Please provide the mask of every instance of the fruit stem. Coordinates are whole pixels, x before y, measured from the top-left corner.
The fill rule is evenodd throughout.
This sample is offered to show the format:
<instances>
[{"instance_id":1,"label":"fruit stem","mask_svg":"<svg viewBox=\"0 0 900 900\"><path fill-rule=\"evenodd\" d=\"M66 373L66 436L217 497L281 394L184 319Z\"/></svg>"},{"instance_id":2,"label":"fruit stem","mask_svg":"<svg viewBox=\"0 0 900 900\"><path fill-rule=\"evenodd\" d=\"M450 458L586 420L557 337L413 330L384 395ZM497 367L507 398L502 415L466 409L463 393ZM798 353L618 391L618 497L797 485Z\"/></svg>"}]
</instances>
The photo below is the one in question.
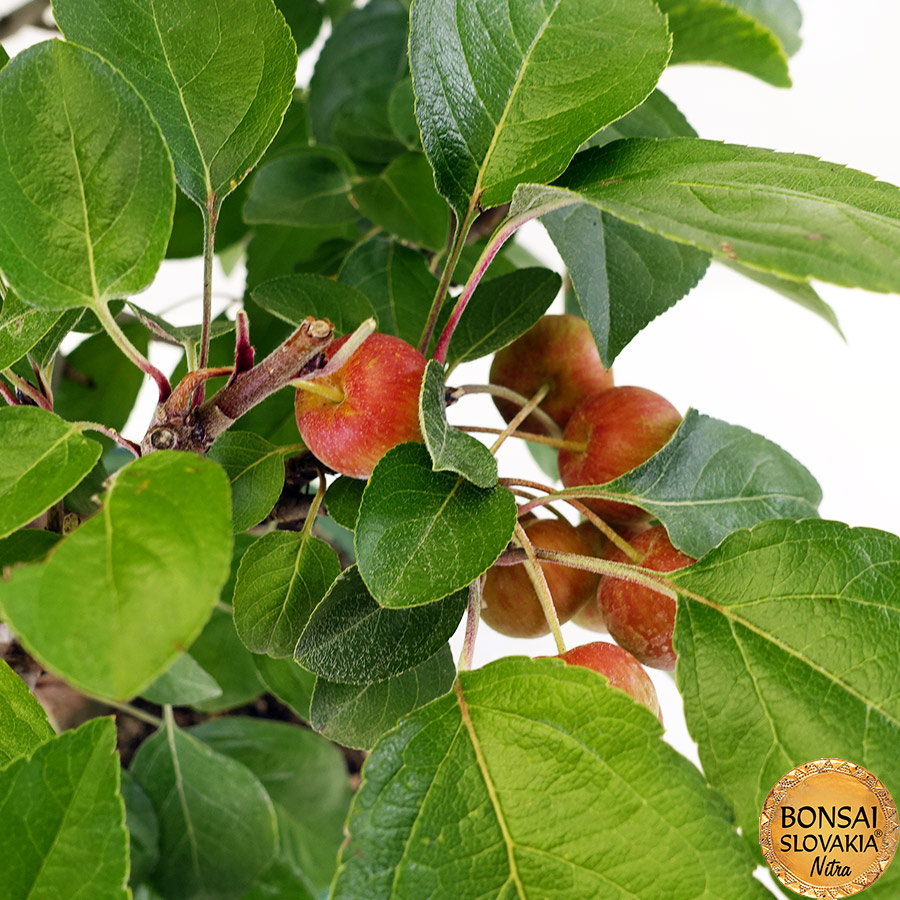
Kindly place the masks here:
<instances>
[{"instance_id":1,"label":"fruit stem","mask_svg":"<svg viewBox=\"0 0 900 900\"><path fill-rule=\"evenodd\" d=\"M326 377L341 369L368 337L375 331L377 324L375 318L369 318L359 325L322 368L313 373L308 377L318 379Z\"/></svg>"},{"instance_id":2,"label":"fruit stem","mask_svg":"<svg viewBox=\"0 0 900 900\"><path fill-rule=\"evenodd\" d=\"M523 406L529 402L525 396L502 386L490 384L472 384L457 387L450 390L450 399L457 400L465 395L485 393L505 399L513 403ZM553 419L542 408L538 407L532 410L532 415L539 420L553 437L562 438L562 431Z\"/></svg>"},{"instance_id":3,"label":"fruit stem","mask_svg":"<svg viewBox=\"0 0 900 900\"><path fill-rule=\"evenodd\" d=\"M342 402L345 398L344 392L328 383L323 379L310 380L302 379L298 379L290 382L290 386L320 396L337 404Z\"/></svg>"},{"instance_id":4,"label":"fruit stem","mask_svg":"<svg viewBox=\"0 0 900 900\"><path fill-rule=\"evenodd\" d=\"M490 453L495 454L510 435L516 432L518 427L538 406L548 393L550 389L550 384L544 383L535 394L516 414L501 433L490 448Z\"/></svg>"},{"instance_id":5,"label":"fruit stem","mask_svg":"<svg viewBox=\"0 0 900 900\"><path fill-rule=\"evenodd\" d=\"M116 430L102 424L88 421L74 423L83 430L88 430L100 433L111 439L117 444L130 452L136 457L141 457L141 452L139 446L133 442L121 436Z\"/></svg>"},{"instance_id":6,"label":"fruit stem","mask_svg":"<svg viewBox=\"0 0 900 900\"><path fill-rule=\"evenodd\" d=\"M507 436L519 438L530 442L543 444L561 449L566 449L575 452L583 452L587 446L585 442L568 441L556 438L529 432L511 431ZM483 426L475 426L464 425L456 427L460 430L475 433L483 433L501 435L507 430Z\"/></svg>"},{"instance_id":7,"label":"fruit stem","mask_svg":"<svg viewBox=\"0 0 900 900\"><path fill-rule=\"evenodd\" d=\"M474 647L480 619L482 596L482 577L478 577L469 586L466 627L463 645L457 667L459 671L466 671L472 668L474 656Z\"/></svg>"},{"instance_id":8,"label":"fruit stem","mask_svg":"<svg viewBox=\"0 0 900 900\"><path fill-rule=\"evenodd\" d=\"M105 302L99 302L91 307L108 335L124 354L139 368L156 382L159 392L159 403L163 402L170 396L172 389L168 378L143 355L131 342L121 328Z\"/></svg>"},{"instance_id":9,"label":"fruit stem","mask_svg":"<svg viewBox=\"0 0 900 900\"><path fill-rule=\"evenodd\" d=\"M310 534L325 496L327 485L324 473L322 469L318 469L318 484L316 493L311 502L309 507L301 534L301 546L305 543Z\"/></svg>"},{"instance_id":10,"label":"fruit stem","mask_svg":"<svg viewBox=\"0 0 900 900\"><path fill-rule=\"evenodd\" d=\"M459 255L466 243L466 239L469 235L469 231L478 214L478 208L472 202L467 213L456 229L443 271L428 312L428 319L422 332L422 336L419 340L419 352L426 355L435 328L444 298L453 276L453 272L459 259Z\"/></svg>"},{"instance_id":11,"label":"fruit stem","mask_svg":"<svg viewBox=\"0 0 900 900\"><path fill-rule=\"evenodd\" d=\"M535 552L538 558L602 575L628 581L648 588L676 600L677 594L671 583L660 577L660 573L637 566L586 556L559 551L536 548Z\"/></svg>"},{"instance_id":12,"label":"fruit stem","mask_svg":"<svg viewBox=\"0 0 900 900\"><path fill-rule=\"evenodd\" d=\"M548 496L540 498L534 498L520 508L520 515L524 515L538 506L548 506L557 500L562 500L572 506L594 525L612 543L630 559L636 563L640 563L642 559L641 555L619 534L603 520L579 501L567 495L557 493L553 487L524 479L508 478L501 478L500 483L506 487L522 486L545 492Z\"/></svg>"},{"instance_id":13,"label":"fruit stem","mask_svg":"<svg viewBox=\"0 0 900 900\"><path fill-rule=\"evenodd\" d=\"M542 568L538 561L534 547L521 524L517 522L515 528L516 538L521 545L526 555L524 562L525 567L537 595L547 622L552 633L559 653L564 653L566 649L551 592Z\"/></svg>"}]
</instances>

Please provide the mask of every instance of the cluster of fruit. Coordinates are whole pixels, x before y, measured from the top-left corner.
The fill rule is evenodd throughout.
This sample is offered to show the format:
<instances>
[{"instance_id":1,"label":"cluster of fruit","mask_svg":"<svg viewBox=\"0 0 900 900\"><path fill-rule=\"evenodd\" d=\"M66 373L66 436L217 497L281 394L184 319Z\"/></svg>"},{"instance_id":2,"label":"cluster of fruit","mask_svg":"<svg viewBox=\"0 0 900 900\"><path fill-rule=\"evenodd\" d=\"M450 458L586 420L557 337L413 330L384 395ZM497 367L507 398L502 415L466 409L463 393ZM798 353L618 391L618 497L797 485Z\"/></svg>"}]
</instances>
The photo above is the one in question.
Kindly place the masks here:
<instances>
[{"instance_id":1,"label":"cluster of fruit","mask_svg":"<svg viewBox=\"0 0 900 900\"><path fill-rule=\"evenodd\" d=\"M519 426L528 433L551 438L550 423L557 425L560 476L566 487L604 484L645 462L667 443L682 421L679 412L660 395L639 387L614 387L612 373L604 368L586 322L573 315L547 315L521 337L495 355L490 375L499 412L510 423L522 408L509 397L529 398L546 389L537 415L532 414ZM294 402L301 437L315 456L334 471L356 478L369 478L378 460L397 443L422 440L418 412L419 393L426 364L425 356L399 338L376 333L369 336L336 372L305 381ZM636 583L545 560L540 563L560 623L571 620L588 629L611 634L618 646L598 641L560 654L566 662L592 667L659 714L655 690L641 664L666 669L674 668L673 631L676 604L671 597ZM663 526L652 526L644 509L608 499L583 498L583 503L598 518L616 529L622 540L609 541L589 519L575 527L561 518L541 519L525 514L519 522L535 548L626 563L665 573L694 562L672 545ZM495 630L513 637L536 637L550 630L531 578L522 565L494 565L484 577L482 619ZM347 337L328 347L328 359L340 350Z\"/></svg>"}]
</instances>

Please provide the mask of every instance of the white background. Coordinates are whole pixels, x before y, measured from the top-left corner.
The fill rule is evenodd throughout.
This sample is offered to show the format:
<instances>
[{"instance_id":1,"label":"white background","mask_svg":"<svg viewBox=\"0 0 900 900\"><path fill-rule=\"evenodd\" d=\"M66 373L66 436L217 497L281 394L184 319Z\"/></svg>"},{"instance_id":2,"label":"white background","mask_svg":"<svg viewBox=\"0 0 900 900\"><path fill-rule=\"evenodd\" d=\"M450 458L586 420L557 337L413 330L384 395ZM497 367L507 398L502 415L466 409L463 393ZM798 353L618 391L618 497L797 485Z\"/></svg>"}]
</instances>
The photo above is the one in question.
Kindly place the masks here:
<instances>
[{"instance_id":1,"label":"white background","mask_svg":"<svg viewBox=\"0 0 900 900\"><path fill-rule=\"evenodd\" d=\"M846 343L820 319L730 271L714 266L699 288L634 339L615 365L618 384L638 384L659 391L684 412L689 406L759 432L783 446L808 466L824 488L823 516L900 533L900 472L897 464L900 439L900 380L897 375L900 298L819 285L821 296L835 308L847 339ZM661 85L703 137L810 154L855 167L900 185L897 37L900 32L900 5L884 0L806 0L802 48L791 62L794 89L780 91L743 74L720 68L680 67L665 72ZM197 262L166 263L146 302L160 309L199 294L202 274ZM476 665L509 653L554 653L550 637L535 641L506 640L483 627L477 644ZM654 673L666 717L667 737L686 754L696 757L681 716L679 697L668 675ZM502 471L542 479L527 453L511 441L499 453ZM457 421L499 423L490 403L467 397ZM537 224L525 234L525 243L555 267L559 260ZM243 276L239 267L229 279L218 269L215 292L223 298L240 296ZM6 45L11 53L46 34L30 29ZM129 423L128 436L139 440L145 426L148 405ZM486 379L486 366L475 364L469 372L458 371L459 382ZM569 624L563 630L570 645L593 637ZM173 318L199 318L198 302L173 312ZM301 66L301 79L311 63L308 53Z\"/></svg>"}]
</instances>

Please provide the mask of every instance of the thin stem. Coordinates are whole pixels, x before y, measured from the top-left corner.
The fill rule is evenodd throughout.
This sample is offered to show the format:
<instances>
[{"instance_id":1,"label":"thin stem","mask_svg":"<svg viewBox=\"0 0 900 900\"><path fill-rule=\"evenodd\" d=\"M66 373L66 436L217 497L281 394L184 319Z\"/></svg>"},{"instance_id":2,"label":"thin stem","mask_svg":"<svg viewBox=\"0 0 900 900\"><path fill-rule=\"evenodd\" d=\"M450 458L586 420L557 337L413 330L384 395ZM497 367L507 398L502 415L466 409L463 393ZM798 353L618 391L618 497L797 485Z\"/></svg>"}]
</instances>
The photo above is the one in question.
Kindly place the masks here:
<instances>
[{"instance_id":1,"label":"thin stem","mask_svg":"<svg viewBox=\"0 0 900 900\"><path fill-rule=\"evenodd\" d=\"M110 311L106 303L99 303L92 308L108 335L124 354L139 368L146 374L153 378L158 387L160 402L166 401L172 391L168 378L143 355L129 340Z\"/></svg>"},{"instance_id":2,"label":"thin stem","mask_svg":"<svg viewBox=\"0 0 900 900\"><path fill-rule=\"evenodd\" d=\"M531 500L535 499L533 494L520 488L512 487L508 489L514 494L530 501ZM552 506L548 505L547 508L552 515L561 521L568 522L559 510L556 509ZM529 513L527 511L524 513L518 513L519 518ZM520 510L525 507L519 507Z\"/></svg>"},{"instance_id":3,"label":"thin stem","mask_svg":"<svg viewBox=\"0 0 900 900\"><path fill-rule=\"evenodd\" d=\"M639 563L642 559L639 553L619 534L608 524L582 503L573 497L557 493L553 487L525 479L509 478L500 478L500 484L509 487L520 485L545 492L548 496L532 499L520 508L520 515L526 514L538 506L548 506L553 509L551 504L560 499L572 506L597 528L601 533L633 562Z\"/></svg>"},{"instance_id":4,"label":"thin stem","mask_svg":"<svg viewBox=\"0 0 900 900\"><path fill-rule=\"evenodd\" d=\"M136 457L141 457L140 447L137 444L121 436L116 430L102 424L93 422L79 422L75 423L84 430L94 431L103 434L112 440L117 444L130 452Z\"/></svg>"},{"instance_id":5,"label":"thin stem","mask_svg":"<svg viewBox=\"0 0 900 900\"><path fill-rule=\"evenodd\" d=\"M538 561L535 549L521 524L517 522L515 529L516 538L521 545L526 555L524 562L525 567L540 602L543 612L560 654L566 650L552 596L543 571Z\"/></svg>"},{"instance_id":6,"label":"thin stem","mask_svg":"<svg viewBox=\"0 0 900 900\"><path fill-rule=\"evenodd\" d=\"M102 701L107 705L135 718L153 726L159 728L163 725L163 720L152 714L125 702L107 700Z\"/></svg>"},{"instance_id":7,"label":"thin stem","mask_svg":"<svg viewBox=\"0 0 900 900\"><path fill-rule=\"evenodd\" d=\"M587 443L565 440L529 432L511 431L508 436L519 438L530 442L543 444L561 449L566 449L575 452L583 452ZM493 434L498 435L503 434L506 429L502 429L484 426L454 425L457 429L468 432Z\"/></svg>"},{"instance_id":8,"label":"thin stem","mask_svg":"<svg viewBox=\"0 0 900 900\"><path fill-rule=\"evenodd\" d=\"M483 251L465 284L461 293L441 334L433 357L441 364L445 363L451 338L470 299L490 264L505 242L523 223L516 218L502 223L488 241Z\"/></svg>"},{"instance_id":9,"label":"thin stem","mask_svg":"<svg viewBox=\"0 0 900 900\"><path fill-rule=\"evenodd\" d=\"M301 534L301 545L304 544L310 534L325 496L327 485L323 469L318 469L319 475L317 490L315 495L309 507Z\"/></svg>"},{"instance_id":10,"label":"thin stem","mask_svg":"<svg viewBox=\"0 0 900 900\"><path fill-rule=\"evenodd\" d=\"M447 257L439 284L433 299L428 318L419 343L419 351L427 355L428 348L437 323L440 309L449 286L457 263L472 224L477 215L477 208L472 204L457 228L450 251Z\"/></svg>"},{"instance_id":11,"label":"thin stem","mask_svg":"<svg viewBox=\"0 0 900 900\"><path fill-rule=\"evenodd\" d=\"M516 414L503 431L501 431L498 437L490 448L491 453L495 454L509 436L516 432L519 425L537 408L540 403L546 396L550 389L550 385L545 383L538 390L535 394Z\"/></svg>"},{"instance_id":12,"label":"thin stem","mask_svg":"<svg viewBox=\"0 0 900 900\"><path fill-rule=\"evenodd\" d=\"M375 331L377 324L375 318L369 318L359 325L354 331L335 352L323 367L298 380L317 380L328 376L340 370L370 335Z\"/></svg>"},{"instance_id":13,"label":"thin stem","mask_svg":"<svg viewBox=\"0 0 900 900\"><path fill-rule=\"evenodd\" d=\"M0 396L9 406L17 406L19 405L18 401L13 392L11 392L4 383L0 380Z\"/></svg>"},{"instance_id":14,"label":"thin stem","mask_svg":"<svg viewBox=\"0 0 900 900\"><path fill-rule=\"evenodd\" d=\"M470 670L473 664L474 656L474 649L480 618L482 598L482 575L469 585L466 628L462 650L458 663L458 670L463 671Z\"/></svg>"},{"instance_id":15,"label":"thin stem","mask_svg":"<svg viewBox=\"0 0 900 900\"><path fill-rule=\"evenodd\" d=\"M216 195L212 192L208 195L206 205L203 211L204 231L204 245L203 249L204 267L203 298L203 318L200 349L198 363L198 368L205 368L208 364L212 310L212 285L216 227L220 208ZM198 393L199 398L198 402L202 402L203 394L202 388Z\"/></svg>"},{"instance_id":16,"label":"thin stem","mask_svg":"<svg viewBox=\"0 0 900 900\"><path fill-rule=\"evenodd\" d=\"M450 396L455 401L463 396L473 394L489 394L509 401L522 407L529 402L528 398L521 394L499 385L487 384L464 385L451 389ZM532 415L542 423L550 435L556 437L562 438L562 430L552 418L541 408L537 407L532 411Z\"/></svg>"},{"instance_id":17,"label":"thin stem","mask_svg":"<svg viewBox=\"0 0 900 900\"><path fill-rule=\"evenodd\" d=\"M233 606L229 604L222 601L216 601L215 607L221 611L229 615L234 615L234 610Z\"/></svg>"},{"instance_id":18,"label":"thin stem","mask_svg":"<svg viewBox=\"0 0 900 900\"><path fill-rule=\"evenodd\" d=\"M673 586L657 572L637 566L605 560L595 557L550 550L535 548L537 558L609 577L625 580L642 586L675 599L677 594Z\"/></svg>"},{"instance_id":19,"label":"thin stem","mask_svg":"<svg viewBox=\"0 0 900 900\"><path fill-rule=\"evenodd\" d=\"M11 369L4 369L2 373L19 392L33 401L36 406L48 411L52 411L52 406L46 397L26 380L22 378Z\"/></svg>"}]
</instances>

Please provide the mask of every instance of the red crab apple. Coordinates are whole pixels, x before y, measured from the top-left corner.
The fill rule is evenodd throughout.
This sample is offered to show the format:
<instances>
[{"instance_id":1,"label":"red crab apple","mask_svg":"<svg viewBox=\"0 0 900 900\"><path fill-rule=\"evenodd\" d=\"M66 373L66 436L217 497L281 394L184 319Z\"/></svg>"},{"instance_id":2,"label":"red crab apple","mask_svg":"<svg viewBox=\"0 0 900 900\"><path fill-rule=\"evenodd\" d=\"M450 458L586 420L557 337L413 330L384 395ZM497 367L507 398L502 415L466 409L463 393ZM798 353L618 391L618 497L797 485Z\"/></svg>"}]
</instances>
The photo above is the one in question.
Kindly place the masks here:
<instances>
[{"instance_id":1,"label":"red crab apple","mask_svg":"<svg viewBox=\"0 0 900 900\"><path fill-rule=\"evenodd\" d=\"M604 576L600 581L597 600L610 635L643 664L670 671L675 668L676 655L672 645L676 608L675 600L667 595L623 579ZM695 560L676 549L672 544L663 526L657 526L636 536L630 541L631 545L641 556L636 565L659 572L673 571L691 565ZM617 549L606 557L614 562L633 563L622 551Z\"/></svg>"},{"instance_id":2,"label":"red crab apple","mask_svg":"<svg viewBox=\"0 0 900 900\"><path fill-rule=\"evenodd\" d=\"M632 654L620 647L610 643L599 641L571 648L558 656L568 664L583 666L606 676L613 687L620 689L645 706L662 721L662 716L656 691L652 681L637 659Z\"/></svg>"},{"instance_id":3,"label":"red crab apple","mask_svg":"<svg viewBox=\"0 0 900 900\"><path fill-rule=\"evenodd\" d=\"M607 633L607 627L596 595L594 596L574 615L572 621L581 627L599 633ZM602 559L609 559L612 553L617 549L614 544L610 542L589 522L585 521L576 528L582 533L590 536L595 557ZM650 528L649 524L640 523L633 528L621 531L623 539L630 542L639 534Z\"/></svg>"},{"instance_id":4,"label":"red crab apple","mask_svg":"<svg viewBox=\"0 0 900 900\"><path fill-rule=\"evenodd\" d=\"M567 448L560 450L558 462L561 479L567 487L601 484L612 480L645 462L667 443L683 420L680 414L667 400L649 389L628 386L611 388L586 399L574 412L564 432L564 441L584 446L582 450ZM608 500L583 498L582 502L604 519L615 523L629 525L646 520L649 514L632 505Z\"/></svg>"},{"instance_id":5,"label":"red crab apple","mask_svg":"<svg viewBox=\"0 0 900 900\"><path fill-rule=\"evenodd\" d=\"M490 372L490 382L530 398L547 382L551 389L539 406L563 429L574 410L585 397L605 390L613 386L613 373L604 369L588 325L583 319L572 315L551 315L543 317L527 332L495 355ZM509 422L521 408L516 403L494 396L494 402L504 419ZM531 415L521 426L522 430L545 434L547 428Z\"/></svg>"},{"instance_id":6,"label":"red crab apple","mask_svg":"<svg viewBox=\"0 0 900 900\"><path fill-rule=\"evenodd\" d=\"M496 631L512 637L537 637L548 633L549 629L539 600L524 564L508 566L494 566L487 572L483 590L483 605L481 618ZM595 574L543 560L540 564L547 582L560 622L566 622L595 593L598 578ZM570 523L556 519L535 519L523 525L526 534L535 547L590 556L592 548Z\"/></svg>"},{"instance_id":7,"label":"red crab apple","mask_svg":"<svg viewBox=\"0 0 900 900\"><path fill-rule=\"evenodd\" d=\"M295 416L300 435L312 453L323 463L341 474L357 478L368 478L379 460L391 448L403 442L422 440L418 416L419 393L426 364L426 358L406 342L393 336L373 332L338 370L324 377L305 380L303 389L298 389L295 401ZM330 359L346 341L346 336L328 346L325 358Z\"/></svg>"}]
</instances>

